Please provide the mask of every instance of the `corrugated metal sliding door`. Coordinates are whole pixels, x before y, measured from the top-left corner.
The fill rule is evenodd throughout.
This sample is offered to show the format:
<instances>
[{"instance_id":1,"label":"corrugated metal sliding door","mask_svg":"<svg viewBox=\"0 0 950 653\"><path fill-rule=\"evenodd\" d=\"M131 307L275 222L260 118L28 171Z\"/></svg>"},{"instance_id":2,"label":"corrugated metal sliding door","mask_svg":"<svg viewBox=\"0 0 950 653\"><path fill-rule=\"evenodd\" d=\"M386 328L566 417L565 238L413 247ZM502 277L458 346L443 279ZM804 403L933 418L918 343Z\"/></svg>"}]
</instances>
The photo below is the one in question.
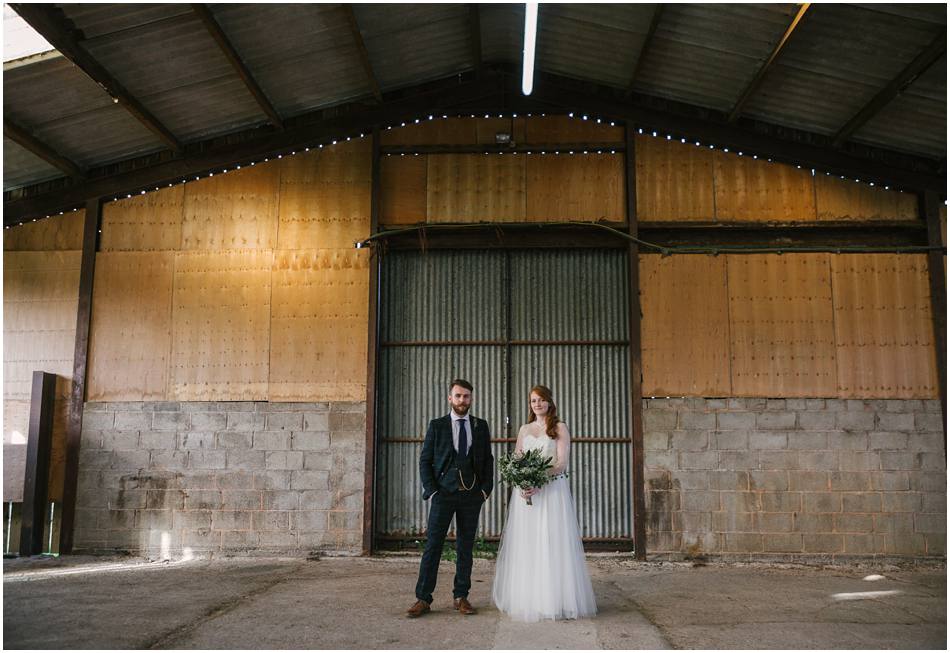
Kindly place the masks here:
<instances>
[{"instance_id":1,"label":"corrugated metal sliding door","mask_svg":"<svg viewBox=\"0 0 950 653\"><path fill-rule=\"evenodd\" d=\"M496 458L512 448L519 426L527 419L527 392L537 383L551 386L561 414L573 434L571 481L584 540L629 540L631 536L631 444L629 420L628 292L627 258L623 250L532 250L484 252L465 250L425 252L390 251L384 259L380 310L381 346L377 394L379 398L376 531L379 540L423 537L429 504L422 501L417 465L427 421L448 412L446 384L456 375L471 380L475 387L472 413L490 421ZM503 485L492 497L483 515L481 535L497 538L503 529L508 493Z\"/></svg>"}]
</instances>

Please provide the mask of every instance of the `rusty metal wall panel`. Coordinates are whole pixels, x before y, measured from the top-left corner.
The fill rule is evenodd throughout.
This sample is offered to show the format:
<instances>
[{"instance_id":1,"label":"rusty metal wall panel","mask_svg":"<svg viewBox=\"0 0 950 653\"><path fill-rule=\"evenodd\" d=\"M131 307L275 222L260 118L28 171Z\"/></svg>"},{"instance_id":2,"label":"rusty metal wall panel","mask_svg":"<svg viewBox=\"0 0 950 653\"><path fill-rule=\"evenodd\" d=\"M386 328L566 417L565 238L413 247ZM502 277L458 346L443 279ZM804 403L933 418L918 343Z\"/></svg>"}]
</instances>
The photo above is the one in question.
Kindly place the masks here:
<instances>
[{"instance_id":1,"label":"rusty metal wall panel","mask_svg":"<svg viewBox=\"0 0 950 653\"><path fill-rule=\"evenodd\" d=\"M386 255L383 295L388 299L381 308L381 334L383 342L424 341L501 340L505 335L504 312L504 253L488 252L473 256L471 252L455 251L439 251L420 254L409 252L391 252Z\"/></svg>"},{"instance_id":2,"label":"rusty metal wall panel","mask_svg":"<svg viewBox=\"0 0 950 653\"><path fill-rule=\"evenodd\" d=\"M628 340L627 293L625 252L610 250L551 250L513 253L511 265L512 283L512 340Z\"/></svg>"}]
</instances>

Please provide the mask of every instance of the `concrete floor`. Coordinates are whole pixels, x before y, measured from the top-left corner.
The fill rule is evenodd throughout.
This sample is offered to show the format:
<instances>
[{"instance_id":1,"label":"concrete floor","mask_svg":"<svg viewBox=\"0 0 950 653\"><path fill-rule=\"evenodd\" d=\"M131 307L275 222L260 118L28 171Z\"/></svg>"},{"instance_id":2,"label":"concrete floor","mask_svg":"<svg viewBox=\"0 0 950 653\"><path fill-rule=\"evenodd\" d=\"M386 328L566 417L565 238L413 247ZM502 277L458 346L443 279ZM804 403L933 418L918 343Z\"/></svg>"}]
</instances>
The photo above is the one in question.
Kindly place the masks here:
<instances>
[{"instance_id":1,"label":"concrete floor","mask_svg":"<svg viewBox=\"0 0 950 653\"><path fill-rule=\"evenodd\" d=\"M471 599L480 614L464 618L451 610L451 563L443 563L432 613L414 621L403 616L411 602L419 558L230 559L153 564L139 559L75 556L61 559L4 560L3 645L6 649L138 648L185 649L645 649L784 649L855 648L946 649L946 571L944 566L900 567L877 564L825 567L754 564L641 563L618 557L593 557L588 560L600 611L595 619L537 624L514 623L489 604L494 562L476 559Z\"/></svg>"}]
</instances>

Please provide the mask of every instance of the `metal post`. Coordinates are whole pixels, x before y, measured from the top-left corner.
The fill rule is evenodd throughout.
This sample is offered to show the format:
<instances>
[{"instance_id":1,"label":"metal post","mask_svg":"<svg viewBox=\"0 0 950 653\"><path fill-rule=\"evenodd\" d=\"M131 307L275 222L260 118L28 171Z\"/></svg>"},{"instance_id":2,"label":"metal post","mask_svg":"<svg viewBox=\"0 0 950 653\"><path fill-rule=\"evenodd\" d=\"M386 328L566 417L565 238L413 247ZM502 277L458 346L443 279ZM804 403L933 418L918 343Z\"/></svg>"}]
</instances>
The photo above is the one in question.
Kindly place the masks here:
<instances>
[{"instance_id":1,"label":"metal post","mask_svg":"<svg viewBox=\"0 0 950 653\"><path fill-rule=\"evenodd\" d=\"M641 341L641 315L639 285L639 256L638 245L631 241L628 248L629 304L629 363L630 385L630 413L632 433L632 477L633 491L632 514L635 557L640 560L646 560L646 523L644 461L642 414L642 364ZM636 160L635 139L632 125L628 122L625 128L625 164L626 208L628 231L631 236L637 236L638 232L636 193Z\"/></svg>"},{"instance_id":2,"label":"metal post","mask_svg":"<svg viewBox=\"0 0 950 653\"><path fill-rule=\"evenodd\" d=\"M53 412L55 397L56 375L34 370L33 377L30 416L21 521L20 554L24 556L36 555L42 551L44 517L48 497L49 471L52 446Z\"/></svg>"},{"instance_id":3,"label":"metal post","mask_svg":"<svg viewBox=\"0 0 950 653\"><path fill-rule=\"evenodd\" d=\"M12 529L13 501L9 501L8 504L8 521L5 546L4 553L10 553L10 548Z\"/></svg>"},{"instance_id":4,"label":"metal post","mask_svg":"<svg viewBox=\"0 0 950 653\"><path fill-rule=\"evenodd\" d=\"M376 460L376 429L377 405L376 383L378 360L379 336L379 302L381 262L378 248L375 244L371 247L369 271L367 373L366 430L366 442L364 466L364 489L362 555L371 555L374 551ZM378 127L374 127L372 134L371 193L370 216L370 236L378 232L379 220L381 183L380 182L380 133Z\"/></svg>"},{"instance_id":5,"label":"metal post","mask_svg":"<svg viewBox=\"0 0 950 653\"><path fill-rule=\"evenodd\" d=\"M947 309L946 280L944 269L945 253L938 248L944 247L940 218L939 199L935 191L925 191L920 196L920 212L927 225L928 245L933 248L928 253L928 266L932 315L938 378L938 386L942 415L944 439L944 449L946 457L947 417L947 328L946 313Z\"/></svg>"},{"instance_id":6,"label":"metal post","mask_svg":"<svg viewBox=\"0 0 950 653\"><path fill-rule=\"evenodd\" d=\"M79 458L85 389L95 263L102 202L97 198L88 201L86 205L81 265L71 394L67 419L65 473L60 540L60 554L68 554L72 551L79 464Z\"/></svg>"}]
</instances>

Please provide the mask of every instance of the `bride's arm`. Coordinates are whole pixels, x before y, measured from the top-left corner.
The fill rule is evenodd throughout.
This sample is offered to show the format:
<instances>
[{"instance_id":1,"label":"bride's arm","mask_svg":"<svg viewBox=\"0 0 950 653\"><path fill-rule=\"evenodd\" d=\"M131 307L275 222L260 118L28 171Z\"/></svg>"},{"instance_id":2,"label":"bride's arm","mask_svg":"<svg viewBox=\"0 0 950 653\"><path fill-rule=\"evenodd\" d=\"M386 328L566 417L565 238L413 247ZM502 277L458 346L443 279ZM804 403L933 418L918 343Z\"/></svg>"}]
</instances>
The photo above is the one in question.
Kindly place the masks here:
<instances>
[{"instance_id":1,"label":"bride's arm","mask_svg":"<svg viewBox=\"0 0 950 653\"><path fill-rule=\"evenodd\" d=\"M557 443L557 464L547 471L551 475L556 475L564 472L567 468L569 463L570 445L570 434L566 424L560 421L557 425L558 434Z\"/></svg>"},{"instance_id":2,"label":"bride's arm","mask_svg":"<svg viewBox=\"0 0 950 653\"><path fill-rule=\"evenodd\" d=\"M516 440L514 451L515 454L522 454L523 452L522 445L523 437L522 437L525 429L525 425L522 425L519 430Z\"/></svg>"}]
</instances>

